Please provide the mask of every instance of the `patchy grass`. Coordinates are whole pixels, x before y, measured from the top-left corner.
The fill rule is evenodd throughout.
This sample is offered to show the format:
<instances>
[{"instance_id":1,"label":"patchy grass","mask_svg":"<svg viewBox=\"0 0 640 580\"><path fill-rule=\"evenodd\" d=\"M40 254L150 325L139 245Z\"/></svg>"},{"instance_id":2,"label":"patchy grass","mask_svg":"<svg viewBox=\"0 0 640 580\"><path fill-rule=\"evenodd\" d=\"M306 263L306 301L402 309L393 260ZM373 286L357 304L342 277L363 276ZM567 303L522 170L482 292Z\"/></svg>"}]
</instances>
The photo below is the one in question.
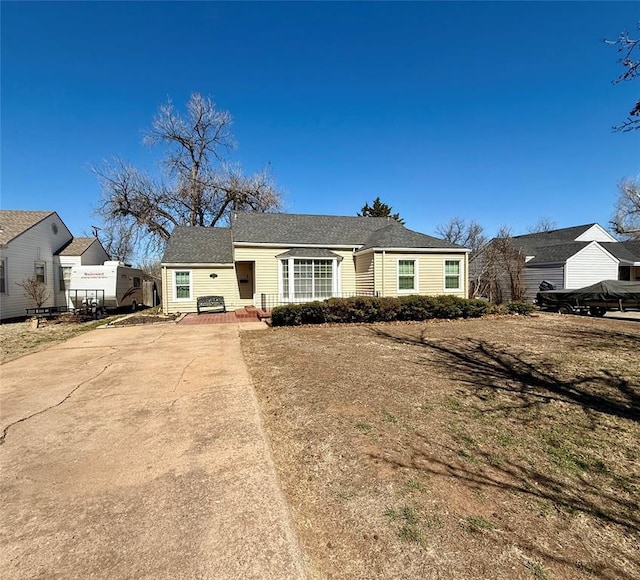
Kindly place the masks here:
<instances>
[{"instance_id":1,"label":"patchy grass","mask_svg":"<svg viewBox=\"0 0 640 580\"><path fill-rule=\"evenodd\" d=\"M242 334L244 351L253 376L281 478L313 578L516 578L610 579L640 577L640 560L637 555L640 517L640 324L614 320L545 315L424 323L289 328Z\"/></svg>"},{"instance_id":2,"label":"patchy grass","mask_svg":"<svg viewBox=\"0 0 640 580\"><path fill-rule=\"evenodd\" d=\"M42 321L40 327L34 328L30 321L6 323L0 324L0 364L45 349L103 325L110 324L118 326L162 322L175 319L174 314L166 317L159 314L159 307L139 311L133 315L119 314L98 320L84 321L79 321L71 315Z\"/></svg>"}]
</instances>

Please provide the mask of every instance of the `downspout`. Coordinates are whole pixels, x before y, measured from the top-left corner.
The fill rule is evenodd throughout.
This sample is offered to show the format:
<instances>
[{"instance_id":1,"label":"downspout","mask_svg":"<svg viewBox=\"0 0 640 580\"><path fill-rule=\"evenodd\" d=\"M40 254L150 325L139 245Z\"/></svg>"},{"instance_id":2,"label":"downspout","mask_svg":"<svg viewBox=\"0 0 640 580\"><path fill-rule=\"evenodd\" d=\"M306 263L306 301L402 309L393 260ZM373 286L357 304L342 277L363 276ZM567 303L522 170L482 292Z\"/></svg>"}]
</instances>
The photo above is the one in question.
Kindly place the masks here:
<instances>
[{"instance_id":1,"label":"downspout","mask_svg":"<svg viewBox=\"0 0 640 580\"><path fill-rule=\"evenodd\" d=\"M386 252L384 249L382 252L382 297L386 296L385 287L385 270Z\"/></svg>"}]
</instances>

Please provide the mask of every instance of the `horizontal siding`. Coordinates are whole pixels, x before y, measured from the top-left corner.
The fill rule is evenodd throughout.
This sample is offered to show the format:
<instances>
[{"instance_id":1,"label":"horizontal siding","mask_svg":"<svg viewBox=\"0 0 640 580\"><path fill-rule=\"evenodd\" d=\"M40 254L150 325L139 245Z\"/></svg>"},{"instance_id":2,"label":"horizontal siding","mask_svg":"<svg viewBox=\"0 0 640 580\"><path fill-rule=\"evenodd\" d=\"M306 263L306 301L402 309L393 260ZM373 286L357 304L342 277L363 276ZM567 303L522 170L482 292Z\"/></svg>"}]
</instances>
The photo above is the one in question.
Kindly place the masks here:
<instances>
[{"instance_id":1,"label":"horizontal siding","mask_svg":"<svg viewBox=\"0 0 640 580\"><path fill-rule=\"evenodd\" d=\"M5 319L25 316L27 308L36 307L32 300L24 296L24 290L16 283L34 276L35 261L41 261L45 263L45 280L51 297L45 302L46 306L60 305L64 304L64 296L61 302L56 302L60 294L57 290L58 257L53 254L70 241L73 236L55 213L38 224L11 241L4 247L0 249L0 257L6 264L6 293L0 295L0 318ZM58 227L57 235L53 233L51 227L54 222Z\"/></svg>"},{"instance_id":2,"label":"horizontal siding","mask_svg":"<svg viewBox=\"0 0 640 580\"><path fill-rule=\"evenodd\" d=\"M618 260L609 255L600 245L594 244L585 248L567 260L566 265L566 275L565 280L567 289L575 289L580 288L605 280L618 278Z\"/></svg>"},{"instance_id":3,"label":"horizontal siding","mask_svg":"<svg viewBox=\"0 0 640 580\"><path fill-rule=\"evenodd\" d=\"M551 283L559 290L564 289L564 264L550 266L539 266L525 267L523 275L523 279L525 284L526 296L527 299L533 301L539 289L541 282L545 280ZM504 296L505 300L509 300L509 296Z\"/></svg>"},{"instance_id":4,"label":"horizontal siding","mask_svg":"<svg viewBox=\"0 0 640 580\"><path fill-rule=\"evenodd\" d=\"M355 257L356 292L360 293L367 294L372 294L375 292L374 269L374 253L369 253Z\"/></svg>"},{"instance_id":5,"label":"horizontal siding","mask_svg":"<svg viewBox=\"0 0 640 580\"><path fill-rule=\"evenodd\" d=\"M219 295L224 297L227 309L234 310L252 302L250 301L240 301L238 285L235 268L194 267L190 268L173 268L167 267L163 269L162 277L163 291L162 296L163 312L168 313L180 313L197 312L197 296ZM191 300L175 300L174 276L172 272L177 271L190 271L192 278ZM211 274L216 274L216 278L211 279Z\"/></svg>"},{"instance_id":6,"label":"horizontal siding","mask_svg":"<svg viewBox=\"0 0 640 580\"><path fill-rule=\"evenodd\" d=\"M287 252L290 248L240 247L236 247L234 253L235 261L255 261L254 274L255 292L258 297L262 294L274 295L279 293L278 274L278 256ZM327 248L344 259L340 262L341 293L356 293L356 278L355 257L351 251Z\"/></svg>"},{"instance_id":7,"label":"horizontal siding","mask_svg":"<svg viewBox=\"0 0 640 580\"><path fill-rule=\"evenodd\" d=\"M81 265L100 265L109 260L110 258L103 248L100 243L96 239L87 249L80 257Z\"/></svg>"},{"instance_id":8,"label":"horizontal siding","mask_svg":"<svg viewBox=\"0 0 640 580\"><path fill-rule=\"evenodd\" d=\"M468 262L466 254L450 253L435 254L427 253L423 254L413 253L385 252L384 258L382 252L376 252L375 261L375 272L376 290L383 296L396 296L406 294L398 292L398 260L416 260L418 267L418 286L417 293L423 295L432 295L451 294L463 297L467 297L468 282L467 278ZM444 286L444 264L446 260L462 260L462 282L460 291L446 290Z\"/></svg>"}]
</instances>

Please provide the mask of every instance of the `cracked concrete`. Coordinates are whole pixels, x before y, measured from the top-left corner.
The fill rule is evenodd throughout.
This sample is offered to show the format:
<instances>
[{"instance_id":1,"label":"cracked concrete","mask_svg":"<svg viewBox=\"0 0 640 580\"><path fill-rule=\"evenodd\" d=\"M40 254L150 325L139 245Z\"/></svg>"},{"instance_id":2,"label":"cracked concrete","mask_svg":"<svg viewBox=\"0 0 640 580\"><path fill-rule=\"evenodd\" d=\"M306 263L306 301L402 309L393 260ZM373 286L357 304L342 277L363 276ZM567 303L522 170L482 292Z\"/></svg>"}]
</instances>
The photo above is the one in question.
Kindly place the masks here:
<instances>
[{"instance_id":1,"label":"cracked concrete","mask_svg":"<svg viewBox=\"0 0 640 580\"><path fill-rule=\"evenodd\" d=\"M0 448L0 576L4 578L221 578L305 578L302 557L277 479L248 372L239 348L239 324L192 326L172 325L99 329L42 352L1 365L0 420L4 443Z\"/></svg>"}]
</instances>

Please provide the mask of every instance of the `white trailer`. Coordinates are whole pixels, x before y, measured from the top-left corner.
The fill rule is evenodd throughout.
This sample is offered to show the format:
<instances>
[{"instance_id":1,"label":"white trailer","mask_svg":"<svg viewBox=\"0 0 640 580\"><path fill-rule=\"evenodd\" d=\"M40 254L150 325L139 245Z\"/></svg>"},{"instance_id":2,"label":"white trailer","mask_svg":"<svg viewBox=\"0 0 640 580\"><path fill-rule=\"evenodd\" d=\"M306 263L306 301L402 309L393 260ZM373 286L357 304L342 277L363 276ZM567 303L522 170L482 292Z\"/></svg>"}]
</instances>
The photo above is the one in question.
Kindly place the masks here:
<instances>
[{"instance_id":1,"label":"white trailer","mask_svg":"<svg viewBox=\"0 0 640 580\"><path fill-rule=\"evenodd\" d=\"M95 313L107 310L128 308L135 311L143 302L143 282L147 278L142 270L128 266L118 261L106 261L103 265L83 266L76 266L72 268L67 298L68 306L77 310L90 310Z\"/></svg>"}]
</instances>

